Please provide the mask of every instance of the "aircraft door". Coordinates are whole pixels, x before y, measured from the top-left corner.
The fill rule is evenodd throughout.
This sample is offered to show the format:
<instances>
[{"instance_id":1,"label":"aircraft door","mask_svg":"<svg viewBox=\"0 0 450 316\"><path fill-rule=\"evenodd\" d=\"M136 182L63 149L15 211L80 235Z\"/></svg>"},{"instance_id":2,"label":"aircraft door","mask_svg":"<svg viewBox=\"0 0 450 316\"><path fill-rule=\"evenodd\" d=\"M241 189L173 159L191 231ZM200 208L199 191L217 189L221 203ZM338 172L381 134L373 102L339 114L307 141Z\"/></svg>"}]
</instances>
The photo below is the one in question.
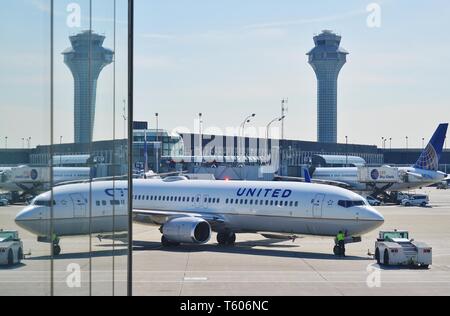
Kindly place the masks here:
<instances>
[{"instance_id":1,"label":"aircraft door","mask_svg":"<svg viewBox=\"0 0 450 316\"><path fill-rule=\"evenodd\" d=\"M194 204L193 202L195 208L201 208L202 206L202 196L199 194L200 195L196 195L194 200Z\"/></svg>"},{"instance_id":2,"label":"aircraft door","mask_svg":"<svg viewBox=\"0 0 450 316\"><path fill-rule=\"evenodd\" d=\"M316 218L322 218L323 214L323 203L325 199L325 195L323 194L317 194L313 202L313 217Z\"/></svg>"},{"instance_id":3,"label":"aircraft door","mask_svg":"<svg viewBox=\"0 0 450 316\"><path fill-rule=\"evenodd\" d=\"M203 202L203 207L204 209L208 208L209 204L209 195L203 195L202 204Z\"/></svg>"},{"instance_id":4,"label":"aircraft door","mask_svg":"<svg viewBox=\"0 0 450 316\"><path fill-rule=\"evenodd\" d=\"M72 194L70 196L73 203L74 211L74 216L75 218L86 217L87 207L85 198L80 194Z\"/></svg>"}]
</instances>

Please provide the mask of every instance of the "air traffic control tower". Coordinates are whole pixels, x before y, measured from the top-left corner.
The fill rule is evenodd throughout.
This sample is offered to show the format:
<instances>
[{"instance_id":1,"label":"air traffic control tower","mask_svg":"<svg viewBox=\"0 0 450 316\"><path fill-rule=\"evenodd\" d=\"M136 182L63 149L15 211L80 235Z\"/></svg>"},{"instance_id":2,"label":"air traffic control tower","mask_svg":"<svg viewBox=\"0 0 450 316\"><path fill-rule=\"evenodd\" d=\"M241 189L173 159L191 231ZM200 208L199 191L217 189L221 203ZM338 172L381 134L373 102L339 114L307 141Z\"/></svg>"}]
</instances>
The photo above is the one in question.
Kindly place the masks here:
<instances>
[{"instance_id":1,"label":"air traffic control tower","mask_svg":"<svg viewBox=\"0 0 450 316\"><path fill-rule=\"evenodd\" d=\"M102 69L113 62L114 52L102 46L105 39L106 38L91 31L85 31L76 35L70 37L72 47L66 49L63 53L65 63L71 70L74 80L74 127L75 143L90 143L93 138L93 132L95 117L95 110L97 82Z\"/></svg>"},{"instance_id":2,"label":"air traffic control tower","mask_svg":"<svg viewBox=\"0 0 450 316\"><path fill-rule=\"evenodd\" d=\"M314 37L315 47L307 54L309 57L309 63L315 71L318 82L318 92L317 97L318 101L318 120L317 124L318 132L318 142L333 143L337 143L337 83L339 74L347 59L348 52L340 47L341 37L328 30L324 30L321 34Z\"/></svg>"}]
</instances>

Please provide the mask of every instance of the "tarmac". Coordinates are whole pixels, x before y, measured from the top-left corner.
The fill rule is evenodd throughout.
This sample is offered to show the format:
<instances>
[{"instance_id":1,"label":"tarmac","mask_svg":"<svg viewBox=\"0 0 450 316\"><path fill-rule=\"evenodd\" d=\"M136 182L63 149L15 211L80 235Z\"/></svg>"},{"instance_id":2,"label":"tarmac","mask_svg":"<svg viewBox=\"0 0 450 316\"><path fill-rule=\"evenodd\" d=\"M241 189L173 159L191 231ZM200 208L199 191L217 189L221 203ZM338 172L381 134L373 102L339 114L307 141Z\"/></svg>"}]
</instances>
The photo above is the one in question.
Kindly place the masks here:
<instances>
[{"instance_id":1,"label":"tarmac","mask_svg":"<svg viewBox=\"0 0 450 316\"><path fill-rule=\"evenodd\" d=\"M354 295L373 296L383 295L396 296L445 296L450 295L450 191L441 191L433 189L424 189L416 192L429 194L433 206L427 208L392 206L382 206L377 208L386 218L384 230L396 229L409 230L414 240L426 242L433 247L433 264L429 270L414 269L407 267L379 267L369 254L373 252L378 230L363 237L363 243L347 245L347 258L341 259L332 255L333 241L328 238L306 237L291 241L270 240L258 235L245 234L238 235L236 247L218 247L214 235L207 245L185 245L175 248L163 249L160 244L161 235L157 227L134 224L133 279L133 295L150 296L301 296L307 295L346 296ZM0 295L12 296L23 295L61 295L70 296L93 295L126 295L127 256L126 245L120 241L102 240L89 236L65 238L61 241L63 252L56 260L50 260L50 245L38 243L35 237L15 226L14 217L24 206L0 207L0 229L19 230L27 255L22 264L11 268L0 267Z\"/></svg>"}]
</instances>

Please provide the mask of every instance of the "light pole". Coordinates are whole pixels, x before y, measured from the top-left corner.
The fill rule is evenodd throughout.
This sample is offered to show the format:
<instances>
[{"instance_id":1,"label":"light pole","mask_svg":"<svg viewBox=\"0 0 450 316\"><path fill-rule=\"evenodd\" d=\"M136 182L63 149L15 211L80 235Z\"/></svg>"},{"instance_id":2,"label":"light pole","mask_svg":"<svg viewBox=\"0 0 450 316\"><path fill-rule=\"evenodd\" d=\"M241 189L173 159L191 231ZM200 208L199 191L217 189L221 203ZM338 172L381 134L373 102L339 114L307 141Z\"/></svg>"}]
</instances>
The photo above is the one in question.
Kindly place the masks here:
<instances>
[{"instance_id":1,"label":"light pole","mask_svg":"<svg viewBox=\"0 0 450 316\"><path fill-rule=\"evenodd\" d=\"M126 136L127 123L126 125L127 121L128 118L126 114L127 112L126 101L124 98L123 103L123 112L122 117L124 121L124 133L123 131L124 139L128 138Z\"/></svg>"},{"instance_id":2,"label":"light pole","mask_svg":"<svg viewBox=\"0 0 450 316\"><path fill-rule=\"evenodd\" d=\"M281 133L281 139L284 140L285 136L285 126L284 122L286 117L287 117L288 107L287 107L289 100L287 99L283 99L281 102L281 120L282 124Z\"/></svg>"},{"instance_id":3,"label":"light pole","mask_svg":"<svg viewBox=\"0 0 450 316\"><path fill-rule=\"evenodd\" d=\"M348 167L348 153L349 155L348 148L348 136L345 136L346 140L346 167Z\"/></svg>"},{"instance_id":4,"label":"light pole","mask_svg":"<svg viewBox=\"0 0 450 316\"><path fill-rule=\"evenodd\" d=\"M199 113L199 135L200 153L200 157L202 157L202 162L203 160L203 113Z\"/></svg>"},{"instance_id":5,"label":"light pole","mask_svg":"<svg viewBox=\"0 0 450 316\"><path fill-rule=\"evenodd\" d=\"M276 122L282 122L285 118L284 116L280 118L276 118L274 119L267 125L266 130L266 139L268 140L270 137L270 129L271 125L275 123Z\"/></svg>"},{"instance_id":6,"label":"light pole","mask_svg":"<svg viewBox=\"0 0 450 316\"><path fill-rule=\"evenodd\" d=\"M156 154L155 165L155 169L156 173L159 173L159 149L160 145L159 138L159 113L155 113L156 127L156 141L155 145L156 149L155 154Z\"/></svg>"},{"instance_id":7,"label":"light pole","mask_svg":"<svg viewBox=\"0 0 450 316\"><path fill-rule=\"evenodd\" d=\"M22 149L25 149L25 138L22 138Z\"/></svg>"},{"instance_id":8,"label":"light pole","mask_svg":"<svg viewBox=\"0 0 450 316\"><path fill-rule=\"evenodd\" d=\"M425 138L422 138L422 149L425 149Z\"/></svg>"},{"instance_id":9,"label":"light pole","mask_svg":"<svg viewBox=\"0 0 450 316\"><path fill-rule=\"evenodd\" d=\"M285 118L285 116L281 116L283 117L273 119L272 121L267 124L266 129L266 137L267 151L267 155L269 152L269 147L270 129L271 125L277 122L283 122L283 121Z\"/></svg>"},{"instance_id":10,"label":"light pole","mask_svg":"<svg viewBox=\"0 0 450 316\"><path fill-rule=\"evenodd\" d=\"M409 147L409 138L407 135L405 139L406 139L406 148L408 151Z\"/></svg>"},{"instance_id":11,"label":"light pole","mask_svg":"<svg viewBox=\"0 0 450 316\"><path fill-rule=\"evenodd\" d=\"M5 149L8 149L8 136L5 136Z\"/></svg>"},{"instance_id":12,"label":"light pole","mask_svg":"<svg viewBox=\"0 0 450 316\"><path fill-rule=\"evenodd\" d=\"M242 151L243 148L243 156L245 156L245 125L251 122L251 119L256 117L256 114L254 113L245 118L240 127L240 131L239 133L241 137L241 143L239 147L240 147Z\"/></svg>"},{"instance_id":13,"label":"light pole","mask_svg":"<svg viewBox=\"0 0 450 316\"><path fill-rule=\"evenodd\" d=\"M62 167L62 150L61 148L63 137L64 136L60 136L60 146L59 151L60 151L59 155L60 157L60 167Z\"/></svg>"},{"instance_id":14,"label":"light pole","mask_svg":"<svg viewBox=\"0 0 450 316\"><path fill-rule=\"evenodd\" d=\"M392 137L389 139L390 143L390 149L392 152L392 139L393 141Z\"/></svg>"}]
</instances>

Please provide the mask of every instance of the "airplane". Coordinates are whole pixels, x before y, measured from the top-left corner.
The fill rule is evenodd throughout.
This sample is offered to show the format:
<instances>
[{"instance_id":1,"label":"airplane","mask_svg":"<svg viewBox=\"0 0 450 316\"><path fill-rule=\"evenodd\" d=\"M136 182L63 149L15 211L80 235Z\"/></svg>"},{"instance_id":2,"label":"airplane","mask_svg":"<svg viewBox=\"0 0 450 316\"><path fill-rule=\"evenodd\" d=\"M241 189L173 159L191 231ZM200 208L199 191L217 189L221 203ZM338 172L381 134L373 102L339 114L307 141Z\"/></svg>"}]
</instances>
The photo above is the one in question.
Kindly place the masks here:
<instances>
[{"instance_id":1,"label":"airplane","mask_svg":"<svg viewBox=\"0 0 450 316\"><path fill-rule=\"evenodd\" d=\"M3 168L0 172L0 190L10 192L21 192L21 196L32 195L36 195L39 193L49 189L49 167L38 167L20 166L18 167ZM77 181L91 178L91 168L85 167L76 168L72 167L53 167L53 183L56 184L72 181Z\"/></svg>"},{"instance_id":2,"label":"airplane","mask_svg":"<svg viewBox=\"0 0 450 316\"><path fill-rule=\"evenodd\" d=\"M313 178L312 182L317 182L344 187L357 192L368 192L382 194L386 191L394 192L398 192L425 187L443 181L448 175L438 170L440 160L449 124L440 124L427 146L415 164L409 167L402 167L398 168L400 182L388 184L384 183L383 184L369 185L358 181L358 168L316 168L312 174Z\"/></svg>"},{"instance_id":3,"label":"airplane","mask_svg":"<svg viewBox=\"0 0 450 316\"><path fill-rule=\"evenodd\" d=\"M139 179L133 181L133 217L135 222L160 226L162 234L161 242L165 247L183 244L204 244L209 242L213 231L218 233L217 238L219 245L234 245L237 233L254 233L266 236L271 234L306 235L333 237L340 231L346 231L349 236L356 236L356 241L360 241L359 237L380 227L384 222L383 216L370 206L364 198L348 190L331 186L290 182L266 182L190 180L182 176L159 179ZM36 197L32 204L18 214L15 221L18 226L31 233L38 236L38 241L54 243L54 255L60 254L59 237L99 234L127 231L128 219L127 209L128 181L104 181L100 182L73 184L57 187L53 189L53 201L51 201L52 192L48 192ZM52 205L54 218L50 220ZM49 233L52 222L54 231ZM334 248L334 254L338 253L339 249Z\"/></svg>"}]
</instances>

